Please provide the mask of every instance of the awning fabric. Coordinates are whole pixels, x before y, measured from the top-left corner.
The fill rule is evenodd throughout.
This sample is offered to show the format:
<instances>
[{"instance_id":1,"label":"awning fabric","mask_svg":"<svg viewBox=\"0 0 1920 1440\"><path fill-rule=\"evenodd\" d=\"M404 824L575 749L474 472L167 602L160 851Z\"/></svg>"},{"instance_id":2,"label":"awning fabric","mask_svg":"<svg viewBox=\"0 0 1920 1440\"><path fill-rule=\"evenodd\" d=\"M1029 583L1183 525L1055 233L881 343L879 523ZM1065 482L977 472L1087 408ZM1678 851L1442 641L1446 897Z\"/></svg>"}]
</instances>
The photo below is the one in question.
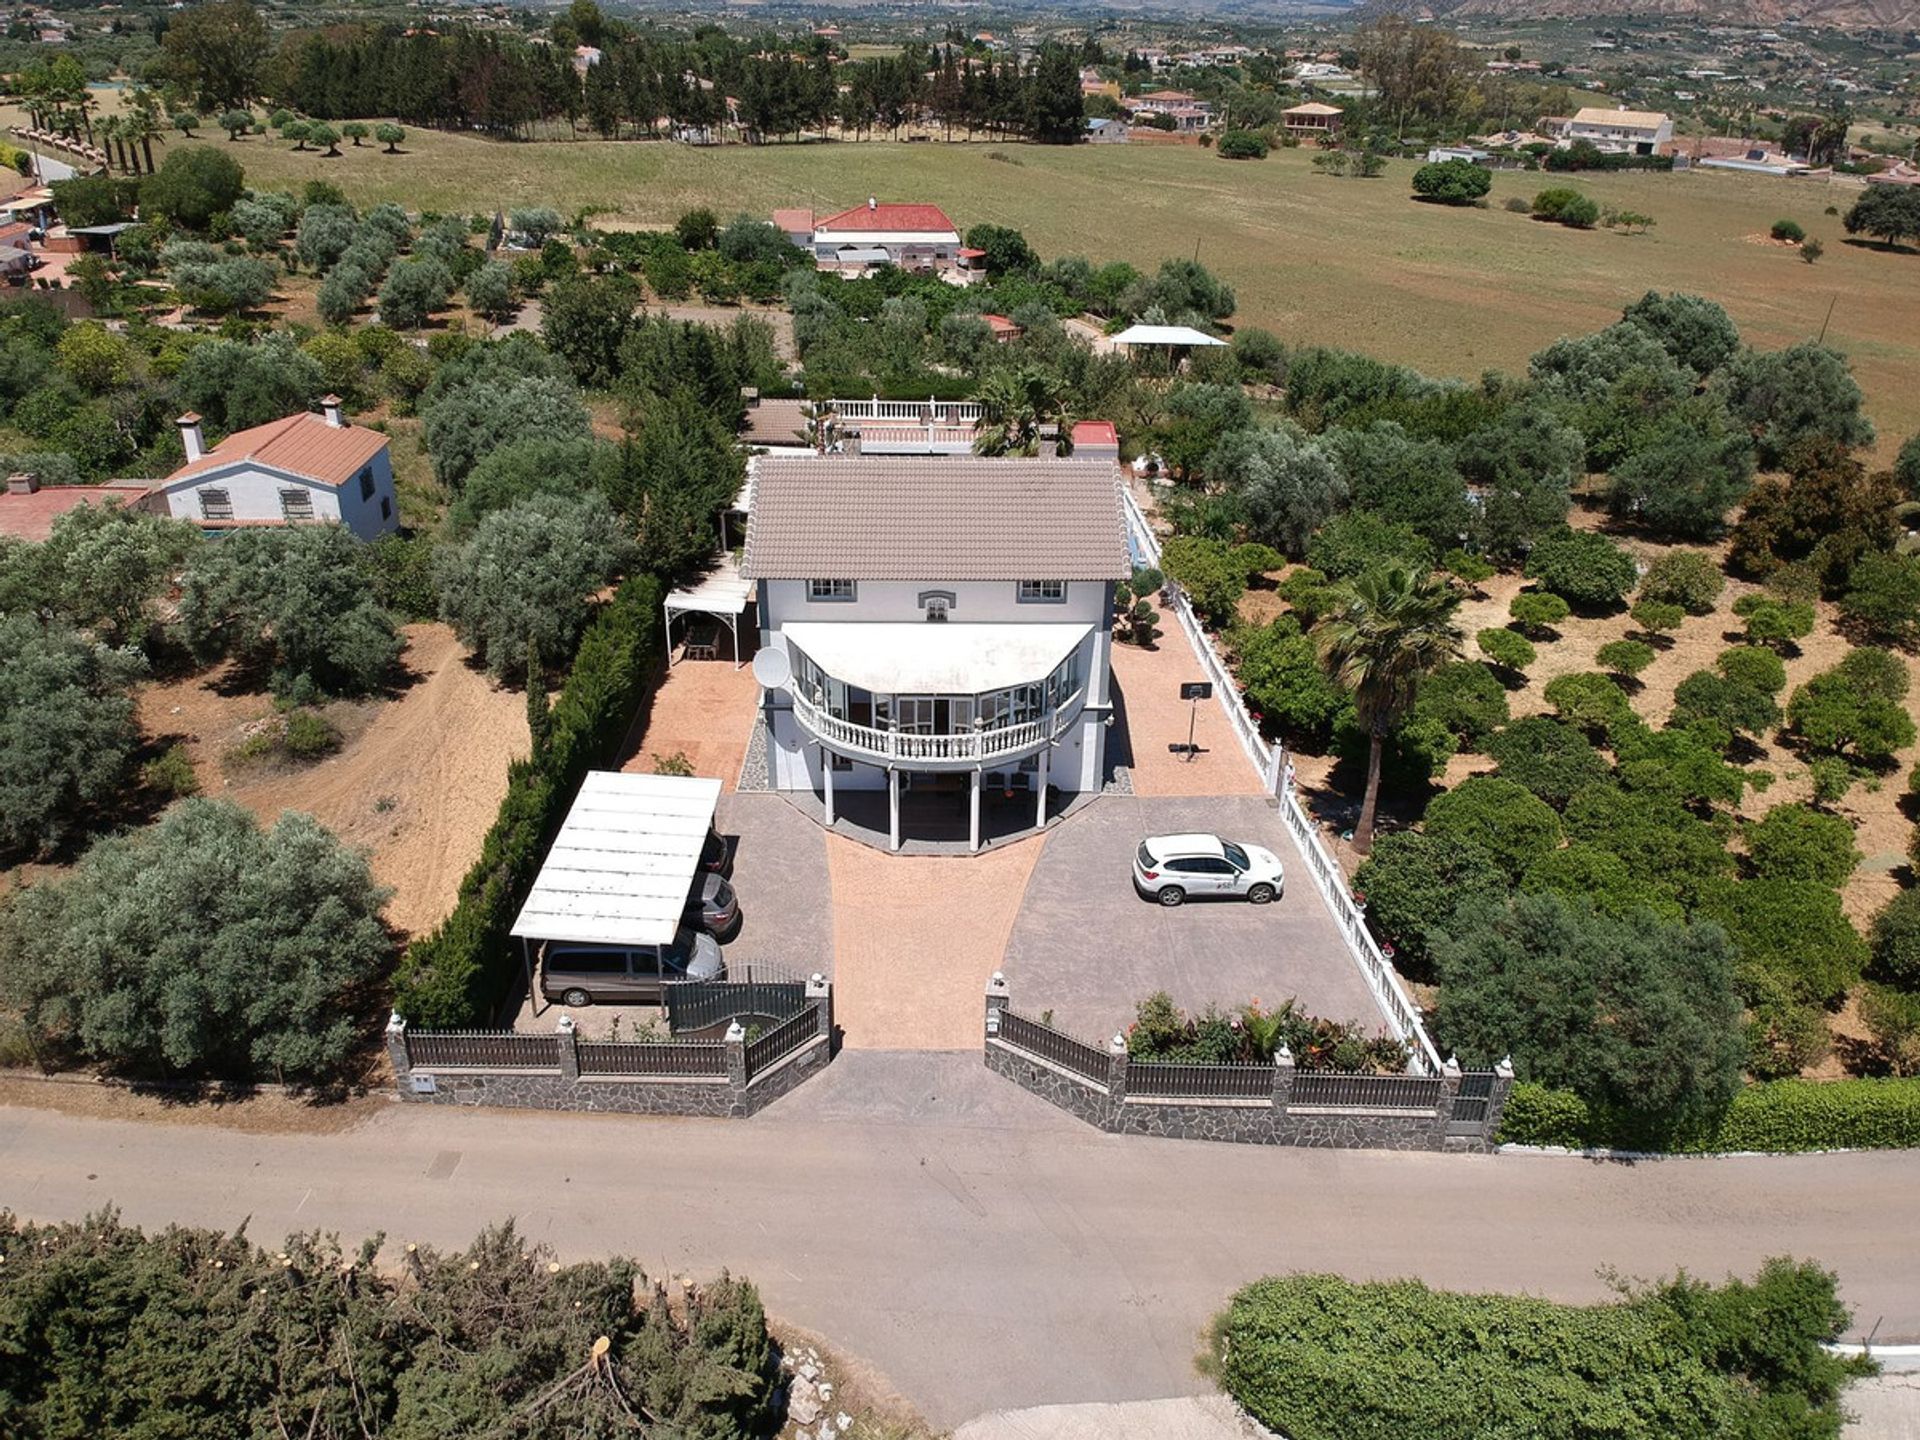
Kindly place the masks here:
<instances>
[{"instance_id":1,"label":"awning fabric","mask_svg":"<svg viewBox=\"0 0 1920 1440\"><path fill-rule=\"evenodd\" d=\"M780 631L828 674L858 688L881 694L907 695L976 694L1042 680L1091 634L1091 625L1054 623L1020 624L949 622L944 624L924 623L797 622L784 625Z\"/></svg>"},{"instance_id":2,"label":"awning fabric","mask_svg":"<svg viewBox=\"0 0 1920 1440\"><path fill-rule=\"evenodd\" d=\"M1136 324L1112 337L1115 344L1128 345L1191 346L1222 346L1226 342L1191 327L1172 325L1156 325Z\"/></svg>"}]
</instances>

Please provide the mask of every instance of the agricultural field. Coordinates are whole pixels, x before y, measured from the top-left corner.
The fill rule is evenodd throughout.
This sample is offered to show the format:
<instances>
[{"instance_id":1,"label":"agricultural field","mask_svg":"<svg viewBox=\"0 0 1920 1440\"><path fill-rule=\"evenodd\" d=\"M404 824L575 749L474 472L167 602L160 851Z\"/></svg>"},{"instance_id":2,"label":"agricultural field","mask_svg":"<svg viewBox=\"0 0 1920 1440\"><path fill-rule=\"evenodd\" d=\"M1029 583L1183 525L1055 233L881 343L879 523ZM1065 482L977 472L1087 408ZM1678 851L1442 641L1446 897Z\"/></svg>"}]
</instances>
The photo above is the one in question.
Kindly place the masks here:
<instances>
[{"instance_id":1,"label":"agricultural field","mask_svg":"<svg viewBox=\"0 0 1920 1440\"><path fill-rule=\"evenodd\" d=\"M1427 206L1408 197L1412 162L1392 162L1382 179L1335 179L1313 172L1310 150L1279 150L1262 162L1226 162L1196 147L1170 145L1057 148L1024 145L852 143L702 149L657 142L504 143L431 131L411 131L399 156L369 144L330 160L257 136L232 145L254 184L274 188L325 176L362 204L391 199L416 210L472 211L535 204L601 211L600 224L664 225L694 206L762 214L782 204L834 209L866 197L939 202L962 227L986 221L1020 228L1042 254L1083 253L1152 267L1170 255L1197 255L1237 290L1237 324L1269 327L1290 344L1331 343L1442 376L1475 377L1488 368L1515 370L1554 338L1598 330L1647 289L1705 294L1725 306L1753 345L1772 349L1821 334L1849 355L1882 438L1882 462L1920 422L1920 257L1848 245L1830 203L1844 213L1859 188L1740 175L1609 174L1572 177L1600 205L1649 214L1657 224L1645 235L1541 225L1502 206L1568 177L1496 173L1488 210ZM1827 246L1816 266L1766 237L1773 219L1792 217Z\"/></svg>"}]
</instances>

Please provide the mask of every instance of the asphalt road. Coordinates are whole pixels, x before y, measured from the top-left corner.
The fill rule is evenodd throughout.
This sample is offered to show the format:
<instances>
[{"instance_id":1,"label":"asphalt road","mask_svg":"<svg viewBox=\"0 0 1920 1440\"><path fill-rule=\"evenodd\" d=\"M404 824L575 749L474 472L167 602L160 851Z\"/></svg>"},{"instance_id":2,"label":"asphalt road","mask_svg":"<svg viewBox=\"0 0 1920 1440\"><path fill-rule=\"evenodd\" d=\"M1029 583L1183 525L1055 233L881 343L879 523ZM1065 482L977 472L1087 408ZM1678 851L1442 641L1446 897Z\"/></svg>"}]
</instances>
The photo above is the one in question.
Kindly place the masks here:
<instances>
[{"instance_id":1,"label":"asphalt road","mask_svg":"<svg viewBox=\"0 0 1920 1440\"><path fill-rule=\"evenodd\" d=\"M1358 1278L1412 1274L1448 1287L1525 1290L1574 1301L1604 1296L1603 1266L1646 1277L1680 1266L1714 1277L1780 1252L1815 1257L1838 1271L1861 1333L1878 1323L1881 1342L1920 1339L1920 1152L1611 1163L1528 1155L1475 1157L1283 1150L1102 1136L986 1073L976 1056L846 1052L829 1071L751 1122L653 1120L397 1106L342 1134L260 1136L216 1128L83 1120L29 1108L0 1109L0 1205L39 1219L73 1218L112 1202L134 1223L240 1224L269 1244L295 1228L458 1245L482 1224L508 1215L570 1257L627 1251L656 1273L742 1272L758 1282L770 1308L870 1360L936 1423L948 1427L987 1410L1066 1402L1142 1400L1205 1390L1193 1363L1206 1322L1236 1286L1266 1271L1327 1268Z\"/></svg>"}]
</instances>

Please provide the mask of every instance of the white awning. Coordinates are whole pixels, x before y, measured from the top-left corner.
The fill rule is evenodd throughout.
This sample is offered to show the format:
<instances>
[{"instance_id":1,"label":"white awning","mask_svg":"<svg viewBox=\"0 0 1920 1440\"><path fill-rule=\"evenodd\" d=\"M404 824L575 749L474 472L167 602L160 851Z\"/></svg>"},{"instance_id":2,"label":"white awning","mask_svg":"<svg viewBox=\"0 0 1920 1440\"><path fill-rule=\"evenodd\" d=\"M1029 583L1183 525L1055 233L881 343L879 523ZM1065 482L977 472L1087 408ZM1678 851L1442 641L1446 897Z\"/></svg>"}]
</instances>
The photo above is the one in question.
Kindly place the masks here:
<instances>
[{"instance_id":1,"label":"white awning","mask_svg":"<svg viewBox=\"0 0 1920 1440\"><path fill-rule=\"evenodd\" d=\"M1188 346L1220 346L1227 343L1194 328L1184 326L1136 324L1112 337L1115 344L1130 345Z\"/></svg>"},{"instance_id":2,"label":"white awning","mask_svg":"<svg viewBox=\"0 0 1920 1440\"><path fill-rule=\"evenodd\" d=\"M738 563L730 553L717 557L712 570L693 586L675 590L666 597L665 606L669 614L680 612L697 612L718 615L740 615L753 595L754 585L740 574Z\"/></svg>"},{"instance_id":3,"label":"white awning","mask_svg":"<svg viewBox=\"0 0 1920 1440\"><path fill-rule=\"evenodd\" d=\"M879 694L934 695L976 694L1043 680L1092 633L1090 624L1020 624L951 622L943 623L798 622L785 624L780 631L828 674L853 686Z\"/></svg>"},{"instance_id":4,"label":"white awning","mask_svg":"<svg viewBox=\"0 0 1920 1440\"><path fill-rule=\"evenodd\" d=\"M688 904L706 835L711 827L721 787L720 779L593 771L587 775L511 930L516 938L621 945L661 944L672 940Z\"/></svg>"}]
</instances>

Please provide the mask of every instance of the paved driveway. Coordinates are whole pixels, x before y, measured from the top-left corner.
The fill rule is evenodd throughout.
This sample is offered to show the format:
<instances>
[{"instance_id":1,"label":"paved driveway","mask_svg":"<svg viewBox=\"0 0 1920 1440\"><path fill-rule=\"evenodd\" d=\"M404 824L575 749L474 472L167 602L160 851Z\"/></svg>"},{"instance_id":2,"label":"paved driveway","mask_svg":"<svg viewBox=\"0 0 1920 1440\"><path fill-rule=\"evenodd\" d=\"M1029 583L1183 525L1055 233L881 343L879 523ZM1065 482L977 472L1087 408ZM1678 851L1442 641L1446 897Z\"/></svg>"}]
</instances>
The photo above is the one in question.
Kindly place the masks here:
<instances>
[{"instance_id":1,"label":"paved driveway","mask_svg":"<svg viewBox=\"0 0 1920 1440\"><path fill-rule=\"evenodd\" d=\"M1027 886L1003 962L1016 1009L1033 1016L1052 1008L1056 1025L1090 1040L1109 1036L1130 1021L1137 1001L1162 988L1190 1012L1214 1003L1230 1009L1257 997L1267 1008L1293 996L1312 1014L1383 1029L1384 1021L1312 883L1276 809L1259 797L1130 797L1110 795L1050 833ZM1210 831L1264 845L1280 856L1289 876L1285 897L1266 907L1230 900L1196 901L1170 911L1137 896L1131 881L1130 858L1144 834Z\"/></svg>"}]
</instances>

